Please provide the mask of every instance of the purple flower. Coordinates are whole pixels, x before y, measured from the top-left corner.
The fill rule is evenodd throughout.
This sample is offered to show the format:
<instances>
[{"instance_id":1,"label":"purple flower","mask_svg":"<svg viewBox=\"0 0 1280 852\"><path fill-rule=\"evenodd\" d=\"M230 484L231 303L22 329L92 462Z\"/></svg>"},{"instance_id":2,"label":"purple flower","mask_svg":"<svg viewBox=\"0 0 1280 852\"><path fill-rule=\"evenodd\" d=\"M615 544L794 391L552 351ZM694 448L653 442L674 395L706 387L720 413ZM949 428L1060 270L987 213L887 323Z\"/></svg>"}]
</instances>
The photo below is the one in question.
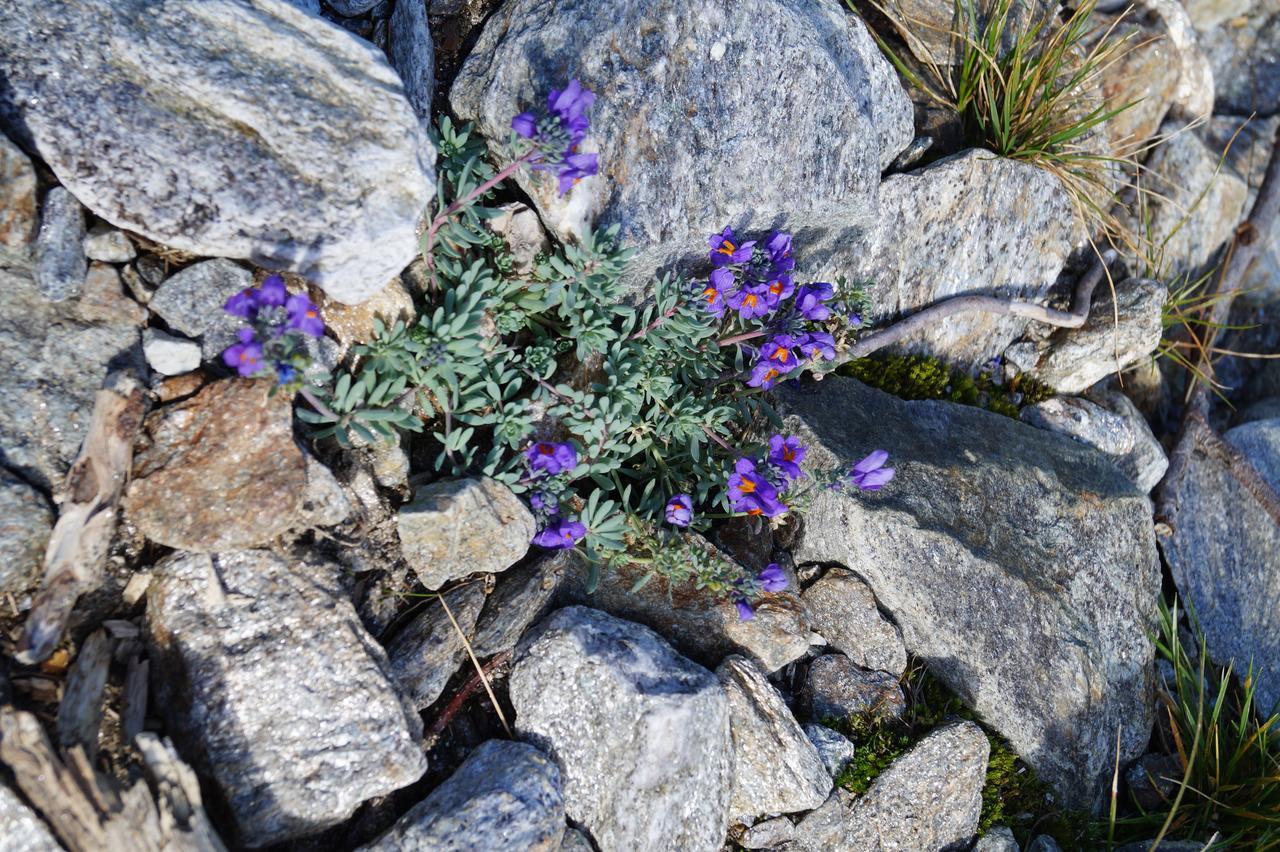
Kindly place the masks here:
<instances>
[{"instance_id":1,"label":"purple flower","mask_svg":"<svg viewBox=\"0 0 1280 852\"><path fill-rule=\"evenodd\" d=\"M796 366L796 360L793 349L799 342L793 337L786 334L775 334L764 343L760 350L760 357L774 363L781 372L788 372Z\"/></svg>"},{"instance_id":2,"label":"purple flower","mask_svg":"<svg viewBox=\"0 0 1280 852\"><path fill-rule=\"evenodd\" d=\"M807 448L801 445L797 436L789 436L775 435L770 438L768 462L775 467L789 480L798 479L805 476L799 465L807 452Z\"/></svg>"},{"instance_id":3,"label":"purple flower","mask_svg":"<svg viewBox=\"0 0 1280 852\"><path fill-rule=\"evenodd\" d=\"M708 239L711 263L716 267L747 262L752 258L755 242L749 241L738 245L731 227L727 227L720 233L711 235Z\"/></svg>"},{"instance_id":4,"label":"purple flower","mask_svg":"<svg viewBox=\"0 0 1280 852\"><path fill-rule=\"evenodd\" d=\"M754 617L754 611L751 605L744 599L739 598L735 602L740 621L751 621Z\"/></svg>"},{"instance_id":5,"label":"purple flower","mask_svg":"<svg viewBox=\"0 0 1280 852\"><path fill-rule=\"evenodd\" d=\"M747 382L749 387L758 387L765 390L771 389L776 380L784 374L775 362L762 358L753 365L751 375Z\"/></svg>"},{"instance_id":6,"label":"purple flower","mask_svg":"<svg viewBox=\"0 0 1280 852\"><path fill-rule=\"evenodd\" d=\"M790 234L783 232L774 232L766 243L766 247L772 264L775 270L781 272L789 271L794 268L794 259L792 255L792 238Z\"/></svg>"},{"instance_id":7,"label":"purple flower","mask_svg":"<svg viewBox=\"0 0 1280 852\"><path fill-rule=\"evenodd\" d=\"M259 288L253 293L253 297L258 307L276 307L283 306L286 302L288 295L283 279L280 275L273 274L267 277Z\"/></svg>"},{"instance_id":8,"label":"purple flower","mask_svg":"<svg viewBox=\"0 0 1280 852\"><path fill-rule=\"evenodd\" d=\"M894 477L896 470L883 466L889 457L887 451L878 449L856 464L850 472L849 477L858 488L864 491L878 491Z\"/></svg>"},{"instance_id":9,"label":"purple flower","mask_svg":"<svg viewBox=\"0 0 1280 852\"><path fill-rule=\"evenodd\" d=\"M263 347L255 338L255 332L250 328L241 328L237 334L240 342L229 347L223 352L224 363L229 367L235 368L240 376L245 377L253 376L261 370L263 365Z\"/></svg>"},{"instance_id":10,"label":"purple flower","mask_svg":"<svg viewBox=\"0 0 1280 852\"><path fill-rule=\"evenodd\" d=\"M780 301L789 297L795 289L794 281L790 275L785 273L781 273L772 277L767 283L764 292L771 305L776 306Z\"/></svg>"},{"instance_id":11,"label":"purple flower","mask_svg":"<svg viewBox=\"0 0 1280 852\"><path fill-rule=\"evenodd\" d=\"M727 295L726 300L728 306L734 310L738 311L740 319L744 321L751 319L765 316L773 311L774 305L770 304L763 288L746 287Z\"/></svg>"},{"instance_id":12,"label":"purple flower","mask_svg":"<svg viewBox=\"0 0 1280 852\"><path fill-rule=\"evenodd\" d=\"M296 294L288 299L285 305L288 316L287 328L299 331L311 337L320 337L324 335L325 325L319 314L318 307L304 294Z\"/></svg>"},{"instance_id":13,"label":"purple flower","mask_svg":"<svg viewBox=\"0 0 1280 852\"><path fill-rule=\"evenodd\" d=\"M582 179L597 174L598 170L598 155L594 153L583 154L573 153L567 155L558 173L559 181L559 194L563 196Z\"/></svg>"},{"instance_id":14,"label":"purple flower","mask_svg":"<svg viewBox=\"0 0 1280 852\"><path fill-rule=\"evenodd\" d=\"M771 563L760 572L757 578L763 590L770 593L783 591L788 587L789 583L787 576L777 563Z\"/></svg>"},{"instance_id":15,"label":"purple flower","mask_svg":"<svg viewBox=\"0 0 1280 852\"><path fill-rule=\"evenodd\" d=\"M541 531L533 538L532 543L548 549L566 549L570 548L584 537L587 531L584 525L576 521L554 518L546 528Z\"/></svg>"},{"instance_id":16,"label":"purple flower","mask_svg":"<svg viewBox=\"0 0 1280 852\"><path fill-rule=\"evenodd\" d=\"M744 512L749 515L763 515L767 517L774 517L785 512L788 508L778 500L776 488L756 469L756 464L751 458L738 458L735 464L735 473L730 476L728 482L728 492L731 504L735 511Z\"/></svg>"},{"instance_id":17,"label":"purple flower","mask_svg":"<svg viewBox=\"0 0 1280 852\"><path fill-rule=\"evenodd\" d=\"M557 512L559 507L557 498L553 495L547 492L535 491L530 496L529 500L530 504L535 511L542 512L548 514L553 514Z\"/></svg>"},{"instance_id":18,"label":"purple flower","mask_svg":"<svg viewBox=\"0 0 1280 852\"><path fill-rule=\"evenodd\" d=\"M256 313L257 305L254 289L250 288L241 291L230 297L224 305L224 311L232 315L246 319L250 318Z\"/></svg>"},{"instance_id":19,"label":"purple flower","mask_svg":"<svg viewBox=\"0 0 1280 852\"><path fill-rule=\"evenodd\" d=\"M572 445L568 443L536 442L526 449L525 457L532 471L536 473L543 473L553 476L565 471L572 470L577 464L577 454Z\"/></svg>"},{"instance_id":20,"label":"purple flower","mask_svg":"<svg viewBox=\"0 0 1280 852\"><path fill-rule=\"evenodd\" d=\"M286 385L294 381L297 375L296 369L291 365L281 362L276 362L275 367L278 384Z\"/></svg>"},{"instance_id":21,"label":"purple flower","mask_svg":"<svg viewBox=\"0 0 1280 852\"><path fill-rule=\"evenodd\" d=\"M717 317L722 317L726 307L726 294L733 286L735 282L734 276L731 270L727 268L720 268L712 271L707 285L700 294L703 300L706 311Z\"/></svg>"},{"instance_id":22,"label":"purple flower","mask_svg":"<svg viewBox=\"0 0 1280 852\"><path fill-rule=\"evenodd\" d=\"M799 347L803 355L811 360L815 360L820 357L826 360L831 360L835 358L835 344L834 337L827 332L809 332L802 336L799 342Z\"/></svg>"},{"instance_id":23,"label":"purple flower","mask_svg":"<svg viewBox=\"0 0 1280 852\"><path fill-rule=\"evenodd\" d=\"M824 303L834 297L834 289L830 283L816 282L801 287L796 296L796 307L802 316L811 321L819 321L827 319L830 315L830 308Z\"/></svg>"},{"instance_id":24,"label":"purple flower","mask_svg":"<svg viewBox=\"0 0 1280 852\"><path fill-rule=\"evenodd\" d=\"M692 500L689 494L676 494L668 501L665 508L665 517L667 522L677 527L687 527L692 521Z\"/></svg>"},{"instance_id":25,"label":"purple flower","mask_svg":"<svg viewBox=\"0 0 1280 852\"><path fill-rule=\"evenodd\" d=\"M536 116L531 112L523 112L514 117L511 122L512 128L517 134L527 139L532 139L536 137L537 133L537 125Z\"/></svg>"},{"instance_id":26,"label":"purple flower","mask_svg":"<svg viewBox=\"0 0 1280 852\"><path fill-rule=\"evenodd\" d=\"M564 90L551 90L548 99L548 110L559 119L562 125L569 133L574 146L581 142L589 127L589 120L585 114L595 100L595 94L589 90L585 89L577 79L571 79Z\"/></svg>"},{"instance_id":27,"label":"purple flower","mask_svg":"<svg viewBox=\"0 0 1280 852\"><path fill-rule=\"evenodd\" d=\"M860 327L863 321L859 312L855 311L851 311L847 316L848 323L851 327L856 328Z\"/></svg>"}]
</instances>

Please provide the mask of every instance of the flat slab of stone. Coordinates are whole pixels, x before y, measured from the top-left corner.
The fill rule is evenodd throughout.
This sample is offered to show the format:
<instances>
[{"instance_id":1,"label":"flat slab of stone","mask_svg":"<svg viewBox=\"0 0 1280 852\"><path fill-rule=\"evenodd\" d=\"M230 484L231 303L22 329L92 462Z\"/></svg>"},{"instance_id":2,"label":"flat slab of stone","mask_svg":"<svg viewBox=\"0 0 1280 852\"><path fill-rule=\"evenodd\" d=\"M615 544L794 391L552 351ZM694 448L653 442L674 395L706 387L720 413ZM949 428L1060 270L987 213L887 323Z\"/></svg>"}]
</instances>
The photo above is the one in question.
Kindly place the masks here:
<instances>
[{"instance_id":1,"label":"flat slab of stone","mask_svg":"<svg viewBox=\"0 0 1280 852\"><path fill-rule=\"evenodd\" d=\"M0 75L6 79L0 121L27 136L17 141L36 150L67 188L98 217L166 245L199 255L249 259L263 267L294 270L323 287L333 298L353 303L373 294L412 260L417 250L415 227L434 190L434 151L404 93L402 82L375 46L283 0L160 0L8 0L3 16L23 24L0 29Z\"/></svg>"},{"instance_id":2,"label":"flat slab of stone","mask_svg":"<svg viewBox=\"0 0 1280 852\"><path fill-rule=\"evenodd\" d=\"M1101 796L1112 771L1118 729L1122 763L1144 751L1153 719L1152 636L1160 579L1151 504L1102 453L1074 441L977 408L938 401L904 402L849 378L829 377L821 383L783 390L778 396L787 431L801 438L815 467L849 467L875 449L885 448L898 475L883 491L873 494L823 493L808 509L796 560L844 564L864 578L901 629L906 647L1007 739L1067 804L1090 808Z\"/></svg>"},{"instance_id":3,"label":"flat slab of stone","mask_svg":"<svg viewBox=\"0 0 1280 852\"><path fill-rule=\"evenodd\" d=\"M342 822L364 801L413 783L427 769L420 746L421 720L393 686L385 653L365 631L337 581L337 565L287 561L265 550L213 554L176 553L159 563L147 595L147 621L157 707L195 765L207 774L233 815L241 844L254 847L282 842Z\"/></svg>"}]
</instances>

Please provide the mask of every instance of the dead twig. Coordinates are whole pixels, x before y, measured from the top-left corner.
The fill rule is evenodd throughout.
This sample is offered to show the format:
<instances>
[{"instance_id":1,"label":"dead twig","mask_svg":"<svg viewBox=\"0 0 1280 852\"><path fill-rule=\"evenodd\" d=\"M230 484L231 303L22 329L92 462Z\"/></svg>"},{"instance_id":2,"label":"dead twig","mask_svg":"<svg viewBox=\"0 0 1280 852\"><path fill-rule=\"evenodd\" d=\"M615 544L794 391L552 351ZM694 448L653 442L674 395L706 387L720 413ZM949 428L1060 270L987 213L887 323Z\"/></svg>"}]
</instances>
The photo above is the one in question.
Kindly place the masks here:
<instances>
[{"instance_id":1,"label":"dead twig","mask_svg":"<svg viewBox=\"0 0 1280 852\"><path fill-rule=\"evenodd\" d=\"M508 737L513 738L513 733L497 700L484 669L480 664L474 653L471 643L451 612L444 595L440 595L438 599L450 622L462 641L469 658L491 702Z\"/></svg>"},{"instance_id":2,"label":"dead twig","mask_svg":"<svg viewBox=\"0 0 1280 852\"><path fill-rule=\"evenodd\" d=\"M483 686L487 689L488 680L504 672L512 657L512 653L508 651L497 655L491 659L469 679L447 704L428 730L424 739L424 750L430 749L467 703Z\"/></svg>"}]
</instances>

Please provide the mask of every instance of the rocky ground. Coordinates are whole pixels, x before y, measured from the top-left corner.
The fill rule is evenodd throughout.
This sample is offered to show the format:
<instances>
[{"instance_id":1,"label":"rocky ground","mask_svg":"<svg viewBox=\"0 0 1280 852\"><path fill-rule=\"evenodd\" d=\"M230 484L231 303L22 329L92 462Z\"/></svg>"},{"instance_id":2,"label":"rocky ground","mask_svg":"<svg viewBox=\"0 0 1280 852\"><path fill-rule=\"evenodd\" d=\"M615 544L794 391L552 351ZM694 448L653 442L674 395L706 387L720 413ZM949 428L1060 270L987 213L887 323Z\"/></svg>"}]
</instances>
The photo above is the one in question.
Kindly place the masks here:
<instances>
[{"instance_id":1,"label":"rocky ground","mask_svg":"<svg viewBox=\"0 0 1280 852\"><path fill-rule=\"evenodd\" d=\"M347 363L380 321L413 320L427 296L418 238L439 181L429 125L442 112L501 142L526 103L575 76L597 93L587 145L603 169L564 196L531 171L517 172L504 218L491 223L522 276L539 253L610 224L636 252L626 277L638 302L657 273L695 266L709 232L790 230L814 275L873 281L865 322L876 327L957 294L990 293L1065 309L1090 262L1091 222L1049 170L967 146L960 128L899 77L864 20L893 41L921 21L950 26L954 4L921 0L853 12L835 0L205 0L0 0L0 810L0 850L252 849L305 850L878 850L1106 848L1085 826L1183 767L1161 733L1171 677L1154 644L1161 595L1194 604L1212 662L1252 669L1261 711L1280 703L1280 363L1232 353L1275 354L1280 342L1280 231L1265 232L1224 336L1208 415L1183 427L1187 372L1161 353L1184 282L1216 267L1259 193L1280 114L1280 7L1269 0L1149 0L1094 16L1135 34L1134 48L1105 72L1099 97L1136 106L1107 121L1091 145L1139 151L1149 202L1121 212L1161 246L1159 259L1124 251L1079 328L1050 328L1028 317L966 313L924 329L899 344L1014 390L1016 415L943 399L903 399L841 374L777 389L772 398L788 433L802 437L812 464L849 467L874 446L889 450L897 475L874 499L833 489L781 526L739 516L715 527L712 545L754 573L777 562L789 581L742 621L732 602L643 576L638 564L593 576L581 553L532 547L536 516L508 487L487 478L438 476L430 434L348 448L307 438L289 397L223 367L240 323L222 305L273 270L320 306L328 332L308 350L317 370ZM946 61L947 41L906 40L917 56ZM1056 391L1029 405L1015 391L1030 378ZM1181 432L1188 452L1168 465Z\"/></svg>"}]
</instances>

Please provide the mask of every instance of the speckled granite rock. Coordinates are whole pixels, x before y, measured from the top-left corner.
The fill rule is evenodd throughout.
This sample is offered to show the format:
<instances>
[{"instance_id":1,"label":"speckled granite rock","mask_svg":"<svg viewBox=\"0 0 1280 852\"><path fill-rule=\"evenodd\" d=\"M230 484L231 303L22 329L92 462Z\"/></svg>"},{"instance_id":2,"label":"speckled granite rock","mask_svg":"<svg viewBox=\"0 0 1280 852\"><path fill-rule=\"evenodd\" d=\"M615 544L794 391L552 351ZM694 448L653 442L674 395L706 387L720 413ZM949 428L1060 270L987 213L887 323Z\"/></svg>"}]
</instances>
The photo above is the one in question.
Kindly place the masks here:
<instances>
[{"instance_id":1,"label":"speckled granite rock","mask_svg":"<svg viewBox=\"0 0 1280 852\"><path fill-rule=\"evenodd\" d=\"M1272 2L1213 2L1209 0L1190 0L1188 8L1199 32L1199 40L1213 68L1216 85L1215 112L1246 116L1255 113L1267 118L1280 110L1280 60L1276 57L1280 46L1280 9ZM1210 5L1219 7L1211 11Z\"/></svg>"},{"instance_id":2,"label":"speckled granite rock","mask_svg":"<svg viewBox=\"0 0 1280 852\"><path fill-rule=\"evenodd\" d=\"M803 592L801 598L813 629L821 635L829 645L842 653L859 667L901 675L906 667L906 653L900 631L879 612L874 594L868 585L853 573L839 568L833 568Z\"/></svg>"},{"instance_id":3,"label":"speckled granite rock","mask_svg":"<svg viewBox=\"0 0 1280 852\"><path fill-rule=\"evenodd\" d=\"M416 712L398 695L390 679L386 656L364 629L336 579L336 565L286 562L265 550L215 554L176 553L159 563L147 596L147 623L158 708L183 744L183 750L209 778L228 804L242 844L256 848L317 831L345 820L361 802L410 784L425 771L426 763L419 746L422 724Z\"/></svg>"},{"instance_id":4,"label":"speckled granite rock","mask_svg":"<svg viewBox=\"0 0 1280 852\"><path fill-rule=\"evenodd\" d=\"M0 783L0 852L63 852L63 847L58 843L49 829L33 810L26 806L16 793L3 783Z\"/></svg>"},{"instance_id":5,"label":"speckled granite rock","mask_svg":"<svg viewBox=\"0 0 1280 852\"><path fill-rule=\"evenodd\" d=\"M398 630L386 645L392 675L403 693L421 710L433 704L443 691L449 680L466 659L464 637L459 635L437 599L425 600L419 613ZM443 597L464 635L470 638L485 597L483 583L467 583Z\"/></svg>"},{"instance_id":6,"label":"speckled granite rock","mask_svg":"<svg viewBox=\"0 0 1280 852\"><path fill-rule=\"evenodd\" d=\"M817 751L791 713L783 699L756 664L746 658L734 655L726 659L716 671L729 699L730 726L734 747L733 791L729 808L730 820L747 822L759 816L810 810L821 805L831 791L832 781Z\"/></svg>"},{"instance_id":7,"label":"speckled granite rock","mask_svg":"<svg viewBox=\"0 0 1280 852\"><path fill-rule=\"evenodd\" d=\"M395 3L388 24L388 53L392 65L403 82L405 96L423 123L429 123L434 117L431 107L435 88L434 65L434 46L427 19L427 2L423 0Z\"/></svg>"},{"instance_id":8,"label":"speckled granite rock","mask_svg":"<svg viewBox=\"0 0 1280 852\"><path fill-rule=\"evenodd\" d=\"M35 243L34 256L34 271L36 283L44 297L53 302L59 302L79 295L83 290L87 264L83 249L83 242L86 228L84 210L74 196L60 185L48 190L42 205L40 227Z\"/></svg>"},{"instance_id":9,"label":"speckled granite rock","mask_svg":"<svg viewBox=\"0 0 1280 852\"><path fill-rule=\"evenodd\" d=\"M821 724L808 723L803 726L805 734L815 746L826 770L834 779L856 756L856 747L850 740L841 734Z\"/></svg>"},{"instance_id":10,"label":"speckled granite rock","mask_svg":"<svg viewBox=\"0 0 1280 852\"><path fill-rule=\"evenodd\" d=\"M8 84L0 103L0 123L19 128L67 187L99 217L160 242L198 255L250 258L261 266L297 270L343 302L356 302L372 294L413 259L417 248L415 227L434 190L433 151L395 73L373 45L283 0L213 0L195 4L178 0L9 0L5 15L24 24L0 30L0 73Z\"/></svg>"},{"instance_id":11,"label":"speckled granite rock","mask_svg":"<svg viewBox=\"0 0 1280 852\"><path fill-rule=\"evenodd\" d=\"M540 557L531 564L504 573L499 579L493 592L487 599L477 622L472 647L477 656L485 657L513 650L526 629L549 612L553 605L569 563L582 558L572 551L558 551Z\"/></svg>"},{"instance_id":12,"label":"speckled granite rock","mask_svg":"<svg viewBox=\"0 0 1280 852\"><path fill-rule=\"evenodd\" d=\"M907 705L897 676L886 672L866 670L859 667L842 654L827 654L812 660L803 688L802 699L810 718L815 721L830 718L839 720L865 716L877 719L901 718Z\"/></svg>"},{"instance_id":13,"label":"speckled granite rock","mask_svg":"<svg viewBox=\"0 0 1280 852\"><path fill-rule=\"evenodd\" d=\"M201 363L201 351L199 343L152 328L146 328L143 334L143 350L149 366L159 374L166 376L180 375L198 369Z\"/></svg>"},{"instance_id":14,"label":"speckled granite rock","mask_svg":"<svg viewBox=\"0 0 1280 852\"><path fill-rule=\"evenodd\" d=\"M522 171L516 179L538 208L543 221L556 235L580 235L593 225L620 224L623 243L649 250L634 261L638 278L669 260L704 255L706 234L724 227L768 228L779 224L777 215L806 208L816 217L858 215L871 218L881 173L912 140L912 108L890 64L880 53L860 19L834 0L744 0L728 8L719 0L627 0L606 4L585 0L549 4L536 0L503 3L489 20L450 92L450 103L460 118L473 120L504 162L512 115L546 101L547 93L575 77L597 94L585 150L600 152L601 172L560 199L554 180ZM787 80L787 97L778 97L769 87L774 80Z\"/></svg>"},{"instance_id":15,"label":"speckled granite rock","mask_svg":"<svg viewBox=\"0 0 1280 852\"><path fill-rule=\"evenodd\" d=\"M397 277L359 305L349 305L321 296L317 301L328 332L336 338L339 344L339 358L353 345L371 341L375 338L375 320L380 320L387 329L391 328L397 320L403 320L407 324L411 324L417 315L410 292Z\"/></svg>"},{"instance_id":16,"label":"speckled granite rock","mask_svg":"<svg viewBox=\"0 0 1280 852\"><path fill-rule=\"evenodd\" d=\"M974 845L971 852L1020 852L1020 848L1013 834L1012 830L1005 826L997 826L988 830Z\"/></svg>"},{"instance_id":17,"label":"speckled granite rock","mask_svg":"<svg viewBox=\"0 0 1280 852\"><path fill-rule=\"evenodd\" d=\"M294 524L307 485L305 456L293 439L292 406L285 395L267 396L274 382L265 380L224 379L205 386L194 397L154 411L144 422L143 436L135 452L133 477L122 503L126 516L152 541L180 549L204 552L250 547L266 543Z\"/></svg>"},{"instance_id":18,"label":"speckled granite rock","mask_svg":"<svg viewBox=\"0 0 1280 852\"><path fill-rule=\"evenodd\" d=\"M439 589L446 583L478 572L494 574L504 571L524 556L535 533L534 519L530 511L510 489L495 480L479 477L435 482L417 489L413 501L399 508L397 520L401 549L406 561L429 591Z\"/></svg>"},{"instance_id":19,"label":"speckled granite rock","mask_svg":"<svg viewBox=\"0 0 1280 852\"><path fill-rule=\"evenodd\" d=\"M560 774L555 764L531 745L492 739L475 748L454 774L401 818L390 831L362 849L368 852L471 852L475 850L521 850L525 852L558 852L565 829L565 811L560 789Z\"/></svg>"},{"instance_id":20,"label":"speckled granite rock","mask_svg":"<svg viewBox=\"0 0 1280 852\"><path fill-rule=\"evenodd\" d=\"M826 811L809 815L796 826L796 843L799 849L817 852L861 852L866 849L881 852L910 852L967 847L978 827L989 749L985 733L973 722L960 722L934 730L880 774L867 792L853 801L852 806L835 808L836 820Z\"/></svg>"},{"instance_id":21,"label":"speckled granite rock","mask_svg":"<svg viewBox=\"0 0 1280 852\"><path fill-rule=\"evenodd\" d=\"M91 260L114 263L125 263L134 259L137 253L133 243L125 233L103 222L98 222L89 229L83 241L84 254Z\"/></svg>"},{"instance_id":22,"label":"speckled granite rock","mask_svg":"<svg viewBox=\"0 0 1280 852\"><path fill-rule=\"evenodd\" d=\"M4 135L0 132L0 259L29 261L32 247L38 231L37 185L35 171L26 155Z\"/></svg>"},{"instance_id":23,"label":"speckled granite rock","mask_svg":"<svg viewBox=\"0 0 1280 852\"><path fill-rule=\"evenodd\" d=\"M1066 435L1095 448L1108 455L1121 471L1144 493L1149 493L1162 478L1168 466L1168 460L1161 445L1136 407L1124 394L1114 391L1091 391L1088 398L1055 397L1025 408L1020 413L1021 420L1035 426Z\"/></svg>"},{"instance_id":24,"label":"speckled granite rock","mask_svg":"<svg viewBox=\"0 0 1280 852\"><path fill-rule=\"evenodd\" d=\"M227 347L236 342L236 332L245 322L223 310L227 298L253 285L253 277L249 270L224 258L196 263L179 271L163 281L148 302L149 309L161 317L173 331L201 340L202 356L207 359L215 358Z\"/></svg>"},{"instance_id":25,"label":"speckled granite rock","mask_svg":"<svg viewBox=\"0 0 1280 852\"><path fill-rule=\"evenodd\" d=\"M1122 762L1139 756L1147 743L1153 717L1151 632L1161 583L1150 502L1110 462L1088 446L973 407L943 402L904 402L847 378L829 377L819 385L783 390L778 397L786 429L801 438L815 467L847 467L878 446L887 449L898 476L879 494L825 493L812 503L795 559L845 564L865 578L901 629L906 647L1011 743L1067 804L1089 808L1101 795L1113 763L1118 729Z\"/></svg>"},{"instance_id":26,"label":"speckled granite rock","mask_svg":"<svg viewBox=\"0 0 1280 852\"><path fill-rule=\"evenodd\" d=\"M557 611L534 627L520 643L508 685L518 734L549 754L560 768L567 816L589 830L601 852L641 849L717 852L724 841L732 783L733 746L730 733L728 699L713 674L677 654L662 638L648 628L584 607L570 607Z\"/></svg>"},{"instance_id":27,"label":"speckled granite rock","mask_svg":"<svg viewBox=\"0 0 1280 852\"><path fill-rule=\"evenodd\" d=\"M45 497L26 483L0 468L0 593L22 594L27 591L38 581L43 564L45 549L55 517Z\"/></svg>"}]
</instances>

